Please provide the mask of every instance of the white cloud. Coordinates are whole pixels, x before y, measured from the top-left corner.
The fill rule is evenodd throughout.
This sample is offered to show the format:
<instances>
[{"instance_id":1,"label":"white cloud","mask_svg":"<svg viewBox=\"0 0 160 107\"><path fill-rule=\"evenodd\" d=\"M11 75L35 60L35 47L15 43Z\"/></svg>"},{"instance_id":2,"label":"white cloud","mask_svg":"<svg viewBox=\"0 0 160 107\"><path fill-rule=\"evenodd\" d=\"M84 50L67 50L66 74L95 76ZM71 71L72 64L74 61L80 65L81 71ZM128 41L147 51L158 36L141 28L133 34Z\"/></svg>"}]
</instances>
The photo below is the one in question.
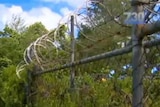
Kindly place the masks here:
<instances>
[{"instance_id":1,"label":"white cloud","mask_svg":"<svg viewBox=\"0 0 160 107\"><path fill-rule=\"evenodd\" d=\"M63 15L63 16L59 13L55 12L50 9L46 7L36 8L32 8L32 9L28 11L24 11L21 6L17 6L13 5L10 7L6 7L5 5L1 4L0 5L0 26L1 24L0 28L1 28L0 30L2 30L2 24L3 26L10 21L13 15L18 15L22 17L25 21L26 25L30 25L36 22L42 22L48 30L53 29L56 27L57 27L57 25L62 17L68 13L72 12L69 9L65 7L60 10Z\"/></svg>"},{"instance_id":2,"label":"white cloud","mask_svg":"<svg viewBox=\"0 0 160 107\"><path fill-rule=\"evenodd\" d=\"M35 22L40 21L44 24L47 29L52 29L56 27L59 21L62 17L61 15L57 13L50 10L49 8L44 7L42 8L34 8L28 12L23 12L23 13L22 17L23 15L26 19L26 22L29 24L33 24Z\"/></svg>"},{"instance_id":3,"label":"white cloud","mask_svg":"<svg viewBox=\"0 0 160 107\"><path fill-rule=\"evenodd\" d=\"M63 7L60 11L64 16L70 14L74 12L70 10L69 10L66 6L64 9Z\"/></svg>"},{"instance_id":4,"label":"white cloud","mask_svg":"<svg viewBox=\"0 0 160 107\"><path fill-rule=\"evenodd\" d=\"M0 4L0 30L2 30L3 29L5 24L10 22L12 18L13 15L18 15L24 19L26 25L30 25L36 22L42 22L43 25L49 30L56 28L59 22L64 23L70 19L70 16L73 12L73 10L69 10L69 8L65 7L61 8L59 13L56 12L51 10L50 8L46 7L33 8L27 11L23 10L23 8L21 6L13 5L9 7L2 4ZM82 6L81 4L84 4L86 0L54 0L42 0L42 1L58 3L61 2L65 2L69 4L70 5L75 6L75 9L75 10L79 7L76 7L77 6L81 5ZM81 16L80 16L77 18L78 22L81 22ZM77 11L76 12L77 14Z\"/></svg>"}]
</instances>

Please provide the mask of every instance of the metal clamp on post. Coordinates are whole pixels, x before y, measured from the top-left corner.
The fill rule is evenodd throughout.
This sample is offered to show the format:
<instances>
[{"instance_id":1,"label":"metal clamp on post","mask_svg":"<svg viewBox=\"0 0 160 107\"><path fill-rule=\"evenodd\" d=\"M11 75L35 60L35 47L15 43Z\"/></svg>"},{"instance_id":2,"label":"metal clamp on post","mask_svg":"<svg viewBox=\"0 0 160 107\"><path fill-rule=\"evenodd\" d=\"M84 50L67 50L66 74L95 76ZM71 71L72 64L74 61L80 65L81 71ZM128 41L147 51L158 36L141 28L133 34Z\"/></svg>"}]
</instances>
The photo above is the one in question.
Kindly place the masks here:
<instances>
[{"instance_id":1,"label":"metal clamp on post","mask_svg":"<svg viewBox=\"0 0 160 107\"><path fill-rule=\"evenodd\" d=\"M143 0L139 1L141 0L132 0L131 2L131 6L137 6L142 5L146 5L150 4L150 0L145 1Z\"/></svg>"}]
</instances>

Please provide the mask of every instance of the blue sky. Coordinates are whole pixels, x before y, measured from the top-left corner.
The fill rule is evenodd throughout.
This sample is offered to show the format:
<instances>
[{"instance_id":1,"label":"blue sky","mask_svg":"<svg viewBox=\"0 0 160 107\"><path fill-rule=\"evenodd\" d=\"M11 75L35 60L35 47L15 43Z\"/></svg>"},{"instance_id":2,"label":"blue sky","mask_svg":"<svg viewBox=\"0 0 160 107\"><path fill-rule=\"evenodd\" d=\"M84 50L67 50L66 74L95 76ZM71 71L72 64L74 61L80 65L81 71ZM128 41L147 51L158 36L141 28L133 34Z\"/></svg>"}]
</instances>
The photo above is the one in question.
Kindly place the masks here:
<instances>
[{"instance_id":1,"label":"blue sky","mask_svg":"<svg viewBox=\"0 0 160 107\"><path fill-rule=\"evenodd\" d=\"M83 4L84 4L86 0L0 0L0 29L1 31L4 27L4 25L10 22L13 15L18 15L22 17L25 21L25 24L28 25L32 24L36 22L40 21L45 25L48 30L55 28L60 20L62 18L68 14L71 13Z\"/></svg>"},{"instance_id":2,"label":"blue sky","mask_svg":"<svg viewBox=\"0 0 160 107\"><path fill-rule=\"evenodd\" d=\"M44 1L40 0L1 0L0 3L5 5L5 6L9 7L13 5L21 6L24 10L28 11L33 8L43 7L47 7L51 9L53 11L60 12L59 10L64 7L66 7L73 10L74 8L72 5L62 0L62 2L48 2L50 1L46 2L48 1L45 2L45 0Z\"/></svg>"}]
</instances>

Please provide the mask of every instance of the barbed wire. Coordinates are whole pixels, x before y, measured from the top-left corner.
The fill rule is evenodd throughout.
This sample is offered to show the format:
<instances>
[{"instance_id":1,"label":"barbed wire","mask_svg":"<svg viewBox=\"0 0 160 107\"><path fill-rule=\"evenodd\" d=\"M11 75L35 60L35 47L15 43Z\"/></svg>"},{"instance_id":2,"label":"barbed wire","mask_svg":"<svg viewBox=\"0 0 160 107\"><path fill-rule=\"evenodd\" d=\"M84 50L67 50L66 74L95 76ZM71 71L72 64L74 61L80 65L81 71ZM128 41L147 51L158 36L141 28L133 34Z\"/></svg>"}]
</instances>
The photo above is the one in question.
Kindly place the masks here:
<instances>
[{"instance_id":1,"label":"barbed wire","mask_svg":"<svg viewBox=\"0 0 160 107\"><path fill-rule=\"evenodd\" d=\"M99 79L106 78L106 74L109 77L114 77L114 75L111 75L111 71L115 72L115 81L113 82L114 86L114 90L121 95L125 96L123 99L131 105L132 101L131 100L131 96L129 93L125 92L117 81L118 79L122 80L127 76L132 77L131 68L134 72L140 65L144 64L146 72L150 72L142 74L141 80L150 82L145 91L144 95L144 99L142 103L147 103L147 99L152 99L149 94L145 94L153 89L154 85L153 83L156 77L151 73L152 69L156 66L159 61L158 56L154 56L155 54L159 54L159 39L153 37L156 36L149 36L150 40L145 41L141 44L144 48L144 51L140 57L140 63L133 69L132 64L131 58L132 54L129 53L135 45L126 46L127 42L131 41L130 34L131 26L122 22L125 20L124 13L125 12L131 11L131 7L125 7L126 3L122 2L119 4L124 5L125 9L121 13L115 12L111 12L112 10L100 1L96 0L86 0L83 5L74 11L75 12L70 13L60 20L57 28L42 36L28 46L24 52L24 61L17 65L16 72L19 78L20 76L20 72L27 68L25 67L33 63L42 69L33 73L37 77L44 82L37 83L36 86L44 85L47 90L49 83L46 82L50 80L42 80L39 75L44 74L55 71L58 71L78 65L78 70L91 72L96 71L96 75L100 72L103 76L97 76L95 80ZM91 2L100 5L103 10L104 8L105 13L105 17L102 23L98 23L94 22L94 18L88 15L92 7L90 4ZM75 21L74 22L74 26L77 30L76 33L79 33L75 36L76 44L76 60L74 63L70 63L70 55L72 51L70 41L71 43L71 34L70 17L74 16ZM146 16L145 20L146 20L145 24L147 23L151 24L155 22L151 19L156 15L159 15L159 11L154 10L150 5L154 5L160 2L151 2L148 4L143 6L144 10L151 14L145 14ZM90 34L86 33L82 25L88 28ZM138 86L133 87L133 91L142 84L138 84ZM153 53L149 47L153 46ZM91 62L92 68L87 64ZM51 91L39 92L40 93L46 92L51 93ZM82 64L86 64L84 68ZM145 50L150 49L149 52ZM100 60L102 60L100 64ZM153 57L146 57L151 56Z\"/></svg>"},{"instance_id":2,"label":"barbed wire","mask_svg":"<svg viewBox=\"0 0 160 107\"><path fill-rule=\"evenodd\" d=\"M49 32L49 33L38 38L37 39L36 41L30 44L28 48L27 47L24 53L24 61L27 65L31 62L37 63L41 68L43 71L44 69L42 66L45 61L43 62L44 58L45 59L41 53L41 50L46 49L48 44L46 43L49 43L53 45L54 46L50 48L55 48L56 52L61 51L59 50L66 52L64 53L69 54L71 50L69 43L68 45L63 43L67 39L61 38L58 37L62 36L58 34L62 26L64 26L66 27L65 36L68 38L70 38L70 17L73 15L75 19L75 27L78 28L79 32L80 32L81 36L85 37L85 39L89 41L87 42L89 43L85 44L82 42L76 41L76 44L80 46L81 48L82 49L76 52L84 52L87 50L94 49L94 46L97 46L97 43L101 43L106 40L112 37L114 38L115 35L120 35L116 33L120 31L113 33L109 31L105 32L104 30L100 28L97 32L102 32L107 35L105 38L105 36L101 39L96 38L94 37L88 36L84 33L83 32L83 28L80 26L86 21L84 20L89 19L91 23L94 22L91 17L87 16L88 12L89 12L89 8L92 8L91 3L95 3L103 7L101 8L108 12L107 13L111 19L104 24L105 25L111 22L116 23L121 27L129 27L130 29L130 26L126 26L125 24L121 23L117 17L119 18L124 15L124 12L126 12L132 8L130 7L128 8L123 11L123 12L116 16L113 15L103 2L96 0L95 1L91 0L86 0L83 5L78 8L74 12L70 13L60 20L57 28L53 31ZM148 7L144 6L144 10L145 9L153 14L155 14L155 12L150 10ZM60 44L62 44L62 42L65 49L57 49L60 48ZM124 41L129 40L122 37L121 36L121 40ZM52 33L53 32L52 36L51 37L47 36ZM151 4L155 4L159 2L155 2ZM128 28L127 28L123 30L126 31L127 31ZM95 33L94 29L91 33ZM80 21L81 19L86 19L81 21ZM17 69L17 72L21 71ZM123 3L121 2L121 4L125 4ZM99 49L102 47L98 47ZM116 46L118 45L116 44L115 44ZM64 50L66 49L67 47L67 50ZM98 26L100 25L95 25ZM103 50L106 51L108 50ZM158 14L157 12L156 14ZM123 36L123 33L122 34ZM123 40L124 39L126 40Z\"/></svg>"}]
</instances>

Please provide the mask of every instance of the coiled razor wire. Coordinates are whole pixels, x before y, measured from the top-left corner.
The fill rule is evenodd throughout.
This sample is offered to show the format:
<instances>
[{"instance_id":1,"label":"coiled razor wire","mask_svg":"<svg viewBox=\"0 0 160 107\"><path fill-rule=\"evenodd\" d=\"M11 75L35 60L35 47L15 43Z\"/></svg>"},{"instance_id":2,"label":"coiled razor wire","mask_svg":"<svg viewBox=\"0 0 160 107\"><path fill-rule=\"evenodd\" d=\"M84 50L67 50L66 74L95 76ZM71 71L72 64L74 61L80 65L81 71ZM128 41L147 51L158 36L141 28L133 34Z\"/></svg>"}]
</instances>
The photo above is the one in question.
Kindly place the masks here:
<instances>
[{"instance_id":1,"label":"coiled razor wire","mask_svg":"<svg viewBox=\"0 0 160 107\"><path fill-rule=\"evenodd\" d=\"M75 17L76 21L75 21L77 25L79 24L78 21L77 17L79 13L76 12L79 12L84 6L87 7L88 7L88 3L93 2L98 2L96 1L85 0L87 1L80 7L75 11L74 12L69 14L65 17L60 20L59 23L58 27L54 30L50 32L47 34L40 36L42 37L37 38L37 40L31 43L25 50L23 56L24 61L23 61L17 65L16 72L16 73L20 78L20 74L19 73L24 70L26 66L32 63L39 66L42 69L40 70L44 70L48 67L44 65L48 63L49 65L51 59L47 59L42 53L43 50L49 51L49 49L53 49L54 53L56 53L56 57L54 54L54 59L51 60L53 61L57 57L59 56L58 52L61 51L62 51L67 55L69 55L70 51L70 46L66 45L64 42L68 41L66 40L67 38L69 43L70 39L68 35L70 35L69 29L70 17L73 16ZM60 30L65 30L64 35L60 35ZM62 49L61 44L62 46L62 43L65 49ZM60 29L64 27L68 28L66 29ZM64 21L64 20L68 22L66 24ZM61 59L59 60L63 60L65 59ZM53 65L56 66L55 64ZM53 62L55 63L57 62ZM63 23L65 24L62 24Z\"/></svg>"},{"instance_id":2,"label":"coiled razor wire","mask_svg":"<svg viewBox=\"0 0 160 107\"><path fill-rule=\"evenodd\" d=\"M98 3L105 11L106 9L106 14L108 14L110 18L106 23L110 23L111 21L119 25L120 26L126 27L126 29L130 28L130 26L123 24L120 20L121 15L123 18L123 13L129 10L131 8L125 8L126 3L122 2L120 3L122 4L124 8L123 12L117 15L111 14L110 10L105 6L101 0L86 0L83 5L78 8L74 12L70 13L60 20L57 28L47 34L43 35L29 45L25 50L23 56L24 61L23 61L17 65L16 74L17 72L18 77L20 77L20 72L24 70L26 66L30 65L32 63L40 67L42 71L48 69L52 66L57 66L63 62L65 62L69 61L69 58L70 53L71 49L70 44L70 17L74 15L75 21L75 25L74 25L85 39L89 41L88 42L87 45L80 41L76 41L76 44L80 46L82 50L77 50L75 51L83 52L90 49L94 49L94 45L95 47L97 43L105 42L103 41L106 40L111 37L116 35L117 32L114 33L109 31L105 32L104 31L103 29L99 29L100 32L103 32L110 36L107 36L102 38L98 38L98 39L88 36L84 33L83 34L83 29L81 28L81 24L85 24L88 25L90 24L94 26L102 26L100 25L96 25L91 17L87 16L89 12L92 7L90 4L93 3L97 4ZM160 14L157 12L153 11L146 6L144 6L144 10L145 9L153 14ZM64 53L68 57L62 58L61 59L61 54L59 54L60 52ZM121 41L124 41L129 40L123 37ZM150 4L155 4L159 2L153 2ZM60 34L61 30L62 31L64 32ZM115 48L117 45L116 43ZM94 30L93 33L95 33ZM97 47L100 48L102 47Z\"/></svg>"}]
</instances>

